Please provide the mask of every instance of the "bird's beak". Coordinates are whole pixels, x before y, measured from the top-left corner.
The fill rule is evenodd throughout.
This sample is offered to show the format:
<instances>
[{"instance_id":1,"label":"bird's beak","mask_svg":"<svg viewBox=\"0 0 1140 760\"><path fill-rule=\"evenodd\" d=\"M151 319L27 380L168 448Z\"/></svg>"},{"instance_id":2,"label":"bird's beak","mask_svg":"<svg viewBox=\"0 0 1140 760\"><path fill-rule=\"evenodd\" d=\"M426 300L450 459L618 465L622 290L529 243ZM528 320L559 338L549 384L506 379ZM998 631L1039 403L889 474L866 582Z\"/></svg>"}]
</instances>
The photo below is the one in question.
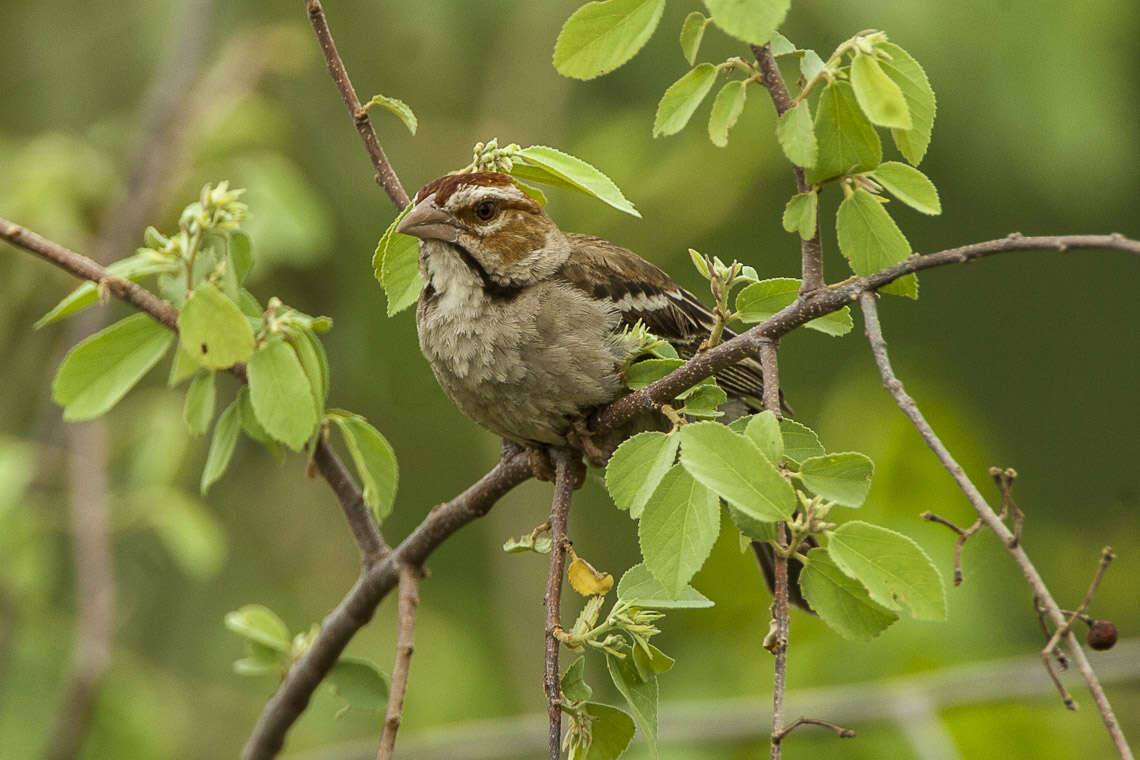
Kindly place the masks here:
<instances>
[{"instance_id":1,"label":"bird's beak","mask_svg":"<svg viewBox=\"0 0 1140 760\"><path fill-rule=\"evenodd\" d=\"M449 213L436 205L434 192L416 204L408 214L401 220L396 229L397 232L417 237L423 240L436 239L451 243L457 240L460 230L460 223Z\"/></svg>"}]
</instances>

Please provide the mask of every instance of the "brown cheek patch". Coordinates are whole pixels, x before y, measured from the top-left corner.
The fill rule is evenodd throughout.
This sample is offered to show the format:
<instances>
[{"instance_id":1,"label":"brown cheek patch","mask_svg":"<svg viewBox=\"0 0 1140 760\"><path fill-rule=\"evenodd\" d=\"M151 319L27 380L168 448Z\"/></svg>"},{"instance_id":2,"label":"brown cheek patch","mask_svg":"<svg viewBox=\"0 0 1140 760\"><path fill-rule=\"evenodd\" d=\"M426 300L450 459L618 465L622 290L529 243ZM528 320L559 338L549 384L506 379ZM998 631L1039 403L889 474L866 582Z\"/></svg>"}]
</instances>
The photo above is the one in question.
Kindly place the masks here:
<instances>
[{"instance_id":1,"label":"brown cheek patch","mask_svg":"<svg viewBox=\"0 0 1140 760\"><path fill-rule=\"evenodd\" d=\"M516 209L508 209L503 212L507 217L492 235L483 238L484 245L497 254L498 258L506 264L512 264L531 255L533 251L543 248L546 244L547 225L538 225L528 224L528 215L521 213Z\"/></svg>"}]
</instances>

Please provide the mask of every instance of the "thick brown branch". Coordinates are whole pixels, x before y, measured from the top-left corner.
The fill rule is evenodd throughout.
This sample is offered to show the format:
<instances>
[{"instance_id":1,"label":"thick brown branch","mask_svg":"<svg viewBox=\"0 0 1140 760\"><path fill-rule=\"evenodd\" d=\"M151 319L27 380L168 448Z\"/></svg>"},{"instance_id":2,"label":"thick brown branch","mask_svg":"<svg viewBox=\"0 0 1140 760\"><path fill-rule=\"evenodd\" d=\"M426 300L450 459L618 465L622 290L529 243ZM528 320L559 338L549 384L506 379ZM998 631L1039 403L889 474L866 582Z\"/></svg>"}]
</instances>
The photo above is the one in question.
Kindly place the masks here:
<instances>
[{"instance_id":1,"label":"thick brown branch","mask_svg":"<svg viewBox=\"0 0 1140 760\"><path fill-rule=\"evenodd\" d=\"M751 46L762 75L761 81L768 90L778 115L782 115L793 106L793 102L768 44L761 46ZM811 293L825 286L823 272L822 251L817 214L816 234L809 240L801 240L801 268L802 274L801 293ZM801 166L792 165L798 193L808 193L811 188L806 181L805 171Z\"/></svg>"},{"instance_id":2,"label":"thick brown branch","mask_svg":"<svg viewBox=\"0 0 1140 760\"><path fill-rule=\"evenodd\" d=\"M283 745L285 734L306 707L311 696L356 632L371 620L378 603L397 585L400 566L421 567L430 554L452 534L470 522L486 514L501 497L532 475L526 453L516 452L507 456L476 483L452 500L433 509L414 531L390 553L370 567L366 567L357 581L333 611L323 620L320 634L309 649L290 669L277 691L264 708L243 751L244 760L273 758Z\"/></svg>"},{"instance_id":3,"label":"thick brown branch","mask_svg":"<svg viewBox=\"0 0 1140 760\"><path fill-rule=\"evenodd\" d=\"M600 412L597 418L597 427L604 430L615 427L631 419L638 411L659 406L702 379L757 352L764 339L777 339L810 320L838 310L859 298L860 293L877 289L907 274L953 263L963 263L999 253L1024 250L1048 250L1095 249L1118 250L1140 255L1140 241L1129 239L1118 234L1027 237L1015 235L924 255L915 255L900 263L869 276L854 278L844 284L801 296L798 300L766 320L732 339L699 353L671 374L614 402Z\"/></svg>"},{"instance_id":4,"label":"thick brown branch","mask_svg":"<svg viewBox=\"0 0 1140 760\"><path fill-rule=\"evenodd\" d=\"M561 748L561 699L559 679L559 641L555 633L560 630L560 605L567 544L567 523L575 479L576 454L566 449L556 449L551 452L555 462L555 484L549 520L552 544L546 590L544 597L545 618L544 673L543 681L547 702L549 726L548 741L548 760L559 760Z\"/></svg>"},{"instance_id":5,"label":"thick brown branch","mask_svg":"<svg viewBox=\"0 0 1140 760\"><path fill-rule=\"evenodd\" d=\"M877 297L873 292L863 291L858 298L864 315L866 335L885 387L963 492L982 520L1003 542L1028 582L1039 604L1058 628L1065 627L1067 622L1040 575L1020 544L951 455L893 372L880 325L875 301ZM1097 705L1103 720L1122 760L1130 760L1133 756L1105 693L1076 638L1071 631L1065 631L1064 639ZM1134 244L1140 252L1140 244Z\"/></svg>"},{"instance_id":6,"label":"thick brown branch","mask_svg":"<svg viewBox=\"0 0 1140 760\"><path fill-rule=\"evenodd\" d=\"M780 397L780 390L778 366L778 342L773 340L767 340L761 343L759 352L763 381L763 405L766 410L771 412L778 418L782 416Z\"/></svg>"},{"instance_id":7,"label":"thick brown branch","mask_svg":"<svg viewBox=\"0 0 1140 760\"><path fill-rule=\"evenodd\" d=\"M341 95L369 154L376 172L375 178L399 210L405 208L410 200L381 146L371 122L354 89L331 34L320 0L306 0L306 8L312 25L320 44L329 72Z\"/></svg>"},{"instance_id":8,"label":"thick brown branch","mask_svg":"<svg viewBox=\"0 0 1140 760\"><path fill-rule=\"evenodd\" d=\"M781 760L781 740L785 732L783 710L783 705L786 686L787 662L787 648L789 639L790 617L788 598L788 557L786 551L789 542L786 525L781 522L777 526L779 546L774 557L772 620L774 631L770 631L764 645L775 657L773 685L770 750L770 760Z\"/></svg>"},{"instance_id":9,"label":"thick brown branch","mask_svg":"<svg viewBox=\"0 0 1140 760\"><path fill-rule=\"evenodd\" d=\"M419 602L418 587L422 572L419 568L405 565L399 569L399 629L396 650L396 656L391 678L389 697L383 731L377 755L377 760L390 760L393 755L396 735L401 723L411 658L414 651L414 634L416 610Z\"/></svg>"}]
</instances>

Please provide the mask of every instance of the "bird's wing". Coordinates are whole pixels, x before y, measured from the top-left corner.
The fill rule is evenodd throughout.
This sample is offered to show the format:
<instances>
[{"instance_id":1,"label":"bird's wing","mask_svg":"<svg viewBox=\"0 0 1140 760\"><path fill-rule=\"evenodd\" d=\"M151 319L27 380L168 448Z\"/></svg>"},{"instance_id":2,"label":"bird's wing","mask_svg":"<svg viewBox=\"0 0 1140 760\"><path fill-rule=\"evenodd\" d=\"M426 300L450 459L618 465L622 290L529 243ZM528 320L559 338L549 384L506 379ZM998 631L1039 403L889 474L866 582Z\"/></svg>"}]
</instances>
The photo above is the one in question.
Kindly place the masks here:
<instances>
[{"instance_id":1,"label":"bird's wing","mask_svg":"<svg viewBox=\"0 0 1140 760\"><path fill-rule=\"evenodd\" d=\"M639 320L655 335L672 343L682 357L688 358L693 355L714 326L716 317L694 295L679 285L660 269L631 251L599 238L571 233L567 236L571 244L571 255L558 274L564 281L596 298L611 300L622 315L622 326L631 326ZM746 359L717 373L717 380L726 391L733 395L758 400L762 397L763 385L759 361ZM735 333L725 328L724 339L734 337Z\"/></svg>"}]
</instances>

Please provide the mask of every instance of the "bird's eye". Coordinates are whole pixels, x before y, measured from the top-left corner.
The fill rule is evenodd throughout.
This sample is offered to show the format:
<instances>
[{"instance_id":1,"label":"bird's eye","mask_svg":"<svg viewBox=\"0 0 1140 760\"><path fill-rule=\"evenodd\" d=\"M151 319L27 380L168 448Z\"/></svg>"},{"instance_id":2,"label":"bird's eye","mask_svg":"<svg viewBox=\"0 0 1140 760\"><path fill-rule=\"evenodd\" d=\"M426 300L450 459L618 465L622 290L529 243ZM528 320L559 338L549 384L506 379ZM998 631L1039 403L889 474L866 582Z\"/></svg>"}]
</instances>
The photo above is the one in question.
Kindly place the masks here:
<instances>
[{"instance_id":1,"label":"bird's eye","mask_svg":"<svg viewBox=\"0 0 1140 760\"><path fill-rule=\"evenodd\" d=\"M495 201L489 200L485 200L478 203L475 207L475 214L480 221L489 221L495 217L499 211L498 205Z\"/></svg>"}]
</instances>

